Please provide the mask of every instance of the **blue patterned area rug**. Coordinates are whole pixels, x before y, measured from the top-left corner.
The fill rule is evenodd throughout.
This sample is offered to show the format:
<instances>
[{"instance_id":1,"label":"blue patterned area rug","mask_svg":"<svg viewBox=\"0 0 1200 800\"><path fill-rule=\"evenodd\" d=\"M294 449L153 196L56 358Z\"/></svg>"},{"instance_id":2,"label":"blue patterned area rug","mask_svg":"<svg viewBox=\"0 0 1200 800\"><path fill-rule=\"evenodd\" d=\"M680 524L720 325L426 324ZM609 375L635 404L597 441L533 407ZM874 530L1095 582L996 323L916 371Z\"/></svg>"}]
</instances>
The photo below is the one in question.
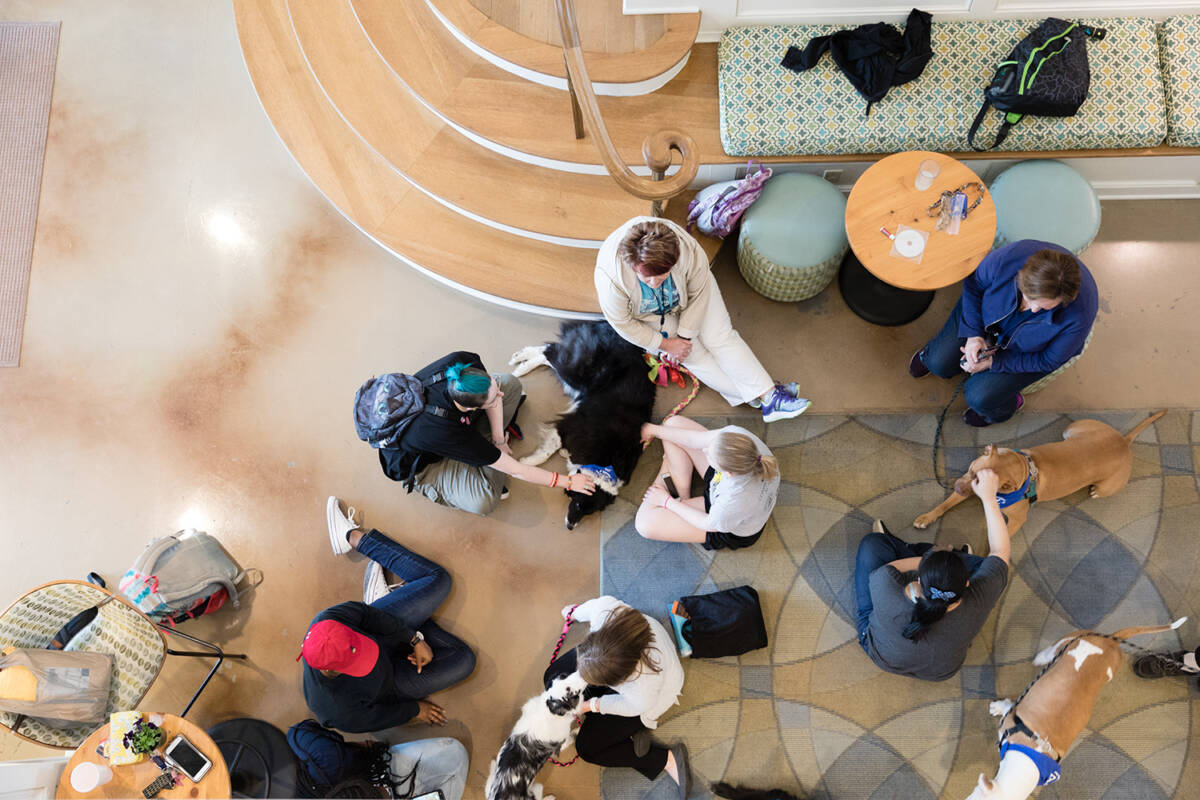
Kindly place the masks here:
<instances>
[{"instance_id":1,"label":"blue patterned area rug","mask_svg":"<svg viewBox=\"0 0 1200 800\"><path fill-rule=\"evenodd\" d=\"M635 504L661 461L660 448L648 451L631 486L603 517L602 589L663 620L672 599L748 583L761 593L770 646L737 658L684 660L688 676L679 704L660 721L659 740L687 742L699 799L711 781L787 790L829 800L965 798L982 772L993 776L997 765L996 721L986 713L990 699L1017 696L1037 672L1030 661L1037 651L1078 627L1108 632L1129 625L1158 624L1186 614L1192 618L1180 631L1140 638L1137 643L1157 650L1200 645L1200 501L1196 471L1200 456L1200 412L1173 410L1136 440L1131 483L1114 497L1092 501L1083 490L1060 501L1037 503L1013 542L1014 565L1007 590L971 649L963 670L950 681L929 683L881 672L855 642L852 572L857 543L878 516L903 538L987 548L981 504L968 500L926 531L913 530L910 521L945 498L931 468L934 415L809 416L765 427L741 418L700 420L711 427L733 422L753 428L779 457L784 481L777 508L759 544L738 552L707 553L697 546L650 542L639 537L633 527ZM1064 778L1040 791L1040 798L1135 798L1145 800L1196 798L1200 781L1200 696L1195 679L1140 680L1127 667L1103 690L1086 729L1063 762ZM1025 413L1006 424L976 431L951 418L945 432L946 473L957 478L985 443L1027 447L1056 440L1075 418L1095 418L1128 432L1148 411L1073 415ZM676 788L665 775L652 785L631 769L606 769L601 780L604 800L675 797Z\"/></svg>"}]
</instances>

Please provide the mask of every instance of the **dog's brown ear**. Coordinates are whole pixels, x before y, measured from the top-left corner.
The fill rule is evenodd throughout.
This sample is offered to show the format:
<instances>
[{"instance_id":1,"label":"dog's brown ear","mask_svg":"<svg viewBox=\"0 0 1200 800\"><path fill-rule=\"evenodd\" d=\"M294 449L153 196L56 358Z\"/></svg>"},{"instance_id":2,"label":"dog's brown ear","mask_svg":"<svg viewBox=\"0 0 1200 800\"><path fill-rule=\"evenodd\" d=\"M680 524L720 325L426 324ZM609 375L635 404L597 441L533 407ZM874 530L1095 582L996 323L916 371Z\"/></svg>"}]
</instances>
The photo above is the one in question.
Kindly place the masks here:
<instances>
[{"instance_id":1,"label":"dog's brown ear","mask_svg":"<svg viewBox=\"0 0 1200 800\"><path fill-rule=\"evenodd\" d=\"M974 479L974 473L970 472L955 481L954 492L960 496L969 497L972 493L971 483Z\"/></svg>"},{"instance_id":2,"label":"dog's brown ear","mask_svg":"<svg viewBox=\"0 0 1200 800\"><path fill-rule=\"evenodd\" d=\"M984 792L992 792L994 789L994 784L984 773L980 773L978 783L979 788Z\"/></svg>"},{"instance_id":3,"label":"dog's brown ear","mask_svg":"<svg viewBox=\"0 0 1200 800\"><path fill-rule=\"evenodd\" d=\"M996 446L993 444L989 444L984 447L983 456L988 457L995 455L996 450Z\"/></svg>"}]
</instances>

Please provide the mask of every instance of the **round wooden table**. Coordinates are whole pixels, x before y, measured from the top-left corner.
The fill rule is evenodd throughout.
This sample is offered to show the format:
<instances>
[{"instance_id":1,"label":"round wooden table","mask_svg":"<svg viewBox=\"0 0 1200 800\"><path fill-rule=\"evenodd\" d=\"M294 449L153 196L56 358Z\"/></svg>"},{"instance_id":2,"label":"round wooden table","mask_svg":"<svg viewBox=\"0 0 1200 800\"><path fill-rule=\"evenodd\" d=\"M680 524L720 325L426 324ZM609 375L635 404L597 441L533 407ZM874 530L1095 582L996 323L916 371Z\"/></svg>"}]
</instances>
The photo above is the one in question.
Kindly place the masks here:
<instances>
[{"instance_id":1,"label":"round wooden table","mask_svg":"<svg viewBox=\"0 0 1200 800\"><path fill-rule=\"evenodd\" d=\"M98 755L95 749L109 736L109 725L105 723L93 732L71 757L62 773L56 794L56 798L143 798L142 790L162 772L149 758L136 764L111 767L114 779L89 793L77 793L71 785L70 774L77 764L87 761L108 765L108 760ZM212 761L212 767L198 783L193 783L185 776L179 786L162 791L157 797L164 798L231 798L231 787L229 774L224 760L217 746L204 730L184 718L163 713L164 746L181 733L207 757Z\"/></svg>"},{"instance_id":2,"label":"round wooden table","mask_svg":"<svg viewBox=\"0 0 1200 800\"><path fill-rule=\"evenodd\" d=\"M937 217L928 216L926 210L945 191L953 190L966 183L982 181L969 167L951 156L927 151L911 151L887 156L868 168L856 182L847 200L846 229L851 249L839 274L839 284L847 304L862 318L880 325L902 325L919 317L931 303L935 290L954 283L969 275L990 250L995 237L996 224L995 207L989 192L962 222L957 236L936 230ZM900 225L930 233L920 263L891 255L893 242L879 231L882 227L895 235ZM928 158L937 161L941 169L928 190L920 191L913 186L920 164ZM973 189L967 191L970 203L977 195Z\"/></svg>"}]
</instances>

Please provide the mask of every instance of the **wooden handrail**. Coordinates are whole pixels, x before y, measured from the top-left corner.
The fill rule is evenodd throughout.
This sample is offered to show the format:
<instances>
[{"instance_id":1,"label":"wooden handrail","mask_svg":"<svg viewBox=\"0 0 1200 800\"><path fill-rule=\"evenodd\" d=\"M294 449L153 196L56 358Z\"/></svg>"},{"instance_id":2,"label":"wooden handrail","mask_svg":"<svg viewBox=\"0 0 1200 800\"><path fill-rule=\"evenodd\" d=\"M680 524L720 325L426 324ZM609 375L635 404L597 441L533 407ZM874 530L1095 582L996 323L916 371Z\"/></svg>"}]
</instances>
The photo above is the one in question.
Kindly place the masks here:
<instances>
[{"instance_id":1,"label":"wooden handrail","mask_svg":"<svg viewBox=\"0 0 1200 800\"><path fill-rule=\"evenodd\" d=\"M668 129L649 134L644 140L642 150L644 160L653 177L640 176L631 171L621 158L608 134L588 75L577 26L573 0L555 0L563 47L564 57L576 120L577 136L580 132L580 117L586 131L591 134L608 174L626 191L640 198L654 201L657 214L660 202L685 191L695 178L699 165L698 149L692 137L680 131ZM664 177L673 160L673 152L680 153L681 163L679 170L669 178Z\"/></svg>"}]
</instances>

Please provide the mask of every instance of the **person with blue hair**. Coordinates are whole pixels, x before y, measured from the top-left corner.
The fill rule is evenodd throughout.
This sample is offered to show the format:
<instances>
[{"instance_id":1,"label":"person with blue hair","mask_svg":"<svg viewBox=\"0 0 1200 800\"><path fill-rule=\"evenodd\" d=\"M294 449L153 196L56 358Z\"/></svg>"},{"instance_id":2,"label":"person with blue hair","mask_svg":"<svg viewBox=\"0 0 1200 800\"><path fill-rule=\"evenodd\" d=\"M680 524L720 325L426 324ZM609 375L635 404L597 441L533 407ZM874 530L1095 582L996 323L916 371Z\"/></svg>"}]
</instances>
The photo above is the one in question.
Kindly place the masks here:
<instances>
[{"instance_id":1,"label":"person with blue hair","mask_svg":"<svg viewBox=\"0 0 1200 800\"><path fill-rule=\"evenodd\" d=\"M489 514L508 494L509 476L548 487L592 494L594 490L594 478L585 474L564 475L521 463L514 458L506 439L525 395L520 380L509 374L488 374L478 354L458 350L416 372L413 376L426 385L425 412L416 415L401 436L399 441L378 451L384 473L437 503L481 515Z\"/></svg>"}]
</instances>

